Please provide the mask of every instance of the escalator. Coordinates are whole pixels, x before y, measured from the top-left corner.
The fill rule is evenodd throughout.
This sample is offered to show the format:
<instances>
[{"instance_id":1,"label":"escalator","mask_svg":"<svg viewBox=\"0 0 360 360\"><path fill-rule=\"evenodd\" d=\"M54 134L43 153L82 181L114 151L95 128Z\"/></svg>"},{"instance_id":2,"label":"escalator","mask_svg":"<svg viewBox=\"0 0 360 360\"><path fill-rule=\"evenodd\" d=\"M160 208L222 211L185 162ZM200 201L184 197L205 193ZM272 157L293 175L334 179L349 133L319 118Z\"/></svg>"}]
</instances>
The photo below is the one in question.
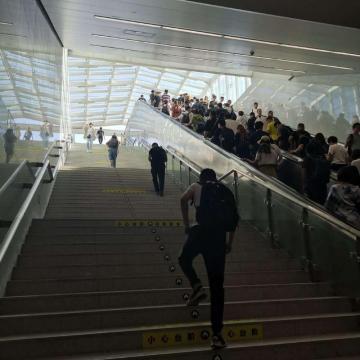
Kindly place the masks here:
<instances>
[{"instance_id":1,"label":"escalator","mask_svg":"<svg viewBox=\"0 0 360 360\"><path fill-rule=\"evenodd\" d=\"M354 281L354 277L359 280L359 246L360 232L326 212L320 207L278 180L268 177L249 165L243 162L234 155L226 152L192 131L182 126L178 122L163 114L158 112L148 105L142 102L138 102L129 121L127 131L127 138L136 138L138 143L148 143L157 142L167 148L169 152L181 158L183 162L178 170L180 175L184 176L184 164L196 165L198 169L212 167L220 177L233 172L233 174L224 180L237 194L241 218L252 223L255 227L267 236L272 247L281 247L286 249L288 253L301 261L313 280L321 278L332 279L338 290L355 296L360 293L360 281Z\"/></svg>"}]
</instances>

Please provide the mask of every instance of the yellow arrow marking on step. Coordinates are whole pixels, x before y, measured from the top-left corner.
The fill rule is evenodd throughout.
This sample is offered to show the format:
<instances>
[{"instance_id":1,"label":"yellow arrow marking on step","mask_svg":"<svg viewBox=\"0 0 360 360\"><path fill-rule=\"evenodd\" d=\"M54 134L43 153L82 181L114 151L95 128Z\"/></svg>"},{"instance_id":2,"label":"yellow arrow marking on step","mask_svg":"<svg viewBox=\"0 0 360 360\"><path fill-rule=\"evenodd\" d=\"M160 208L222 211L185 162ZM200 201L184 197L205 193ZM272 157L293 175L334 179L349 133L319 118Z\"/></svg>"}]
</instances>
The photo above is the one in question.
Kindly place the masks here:
<instances>
[{"instance_id":1,"label":"yellow arrow marking on step","mask_svg":"<svg viewBox=\"0 0 360 360\"><path fill-rule=\"evenodd\" d=\"M128 220L121 220L115 221L115 226L118 227L152 227L156 228L167 227L181 227L183 224L181 220L169 220L163 219L159 220L153 219L140 219L136 220L130 219Z\"/></svg>"},{"instance_id":2,"label":"yellow arrow marking on step","mask_svg":"<svg viewBox=\"0 0 360 360\"><path fill-rule=\"evenodd\" d=\"M103 189L102 192L105 193L113 193L130 194L142 194L146 193L146 191L145 189L127 188L109 188L107 189Z\"/></svg>"},{"instance_id":3,"label":"yellow arrow marking on step","mask_svg":"<svg viewBox=\"0 0 360 360\"><path fill-rule=\"evenodd\" d=\"M194 345L202 345L210 343L212 334L210 327L200 327L198 328L180 329L176 331L174 330L168 330L152 332L147 332L143 333L143 347L144 349ZM233 324L235 325L226 325L223 330L223 336L226 342L254 341L263 339L263 324L249 324L239 325Z\"/></svg>"}]
</instances>

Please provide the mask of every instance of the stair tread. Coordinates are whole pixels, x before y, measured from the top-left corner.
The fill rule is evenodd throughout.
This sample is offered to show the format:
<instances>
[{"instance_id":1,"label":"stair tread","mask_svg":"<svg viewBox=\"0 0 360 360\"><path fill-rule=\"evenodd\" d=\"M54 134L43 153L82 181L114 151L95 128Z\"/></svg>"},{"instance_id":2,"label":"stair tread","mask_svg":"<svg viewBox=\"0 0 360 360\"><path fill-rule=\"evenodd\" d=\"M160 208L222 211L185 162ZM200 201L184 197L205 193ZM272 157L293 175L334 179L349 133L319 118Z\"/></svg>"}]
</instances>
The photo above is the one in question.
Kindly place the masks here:
<instances>
[{"instance_id":1,"label":"stair tread","mask_svg":"<svg viewBox=\"0 0 360 360\"><path fill-rule=\"evenodd\" d=\"M146 306L136 307L108 308L104 308L69 311L53 312L36 313L26 314L18 314L0 315L0 320L7 318L33 317L37 316L41 317L48 316L64 315L77 314L93 314L94 312L103 313L117 311L147 310L152 309L175 309L180 308L182 309L186 306L182 303L178 303L180 304ZM334 300L348 300L348 297L342 296L324 296L322 297L294 298L274 299L256 300L234 301L225 302L225 308L227 304L228 305L242 305L249 304L278 303L301 302L319 301L320 300L324 301L327 300L329 301ZM209 303L205 302L198 306L202 307L209 307Z\"/></svg>"},{"instance_id":2,"label":"stair tread","mask_svg":"<svg viewBox=\"0 0 360 360\"><path fill-rule=\"evenodd\" d=\"M5 296L0 298L0 304L5 301L23 299L51 298L56 297L67 297L71 296L75 297L86 296L96 296L117 294L130 293L147 293L151 292L178 291L188 291L192 289L184 287L182 288L177 288L143 289L129 290L107 291L91 292L73 293L45 294L33 295L11 296ZM323 286L328 286L329 284L325 282L321 283L304 282L302 283L297 283L275 284L255 284L228 286L223 286L229 290L233 289L252 288L258 287L263 288L281 287L304 286L314 287ZM209 287L204 286L205 290Z\"/></svg>"},{"instance_id":3,"label":"stair tread","mask_svg":"<svg viewBox=\"0 0 360 360\"><path fill-rule=\"evenodd\" d=\"M142 326L128 327L101 329L96 329L76 331L67 331L40 333L25 335L0 336L0 343L4 341L10 341L28 339L38 339L60 337L78 336L87 335L116 333L157 331L167 329L177 329L189 327L194 328L207 326L211 326L209 321L201 321L203 322L189 323L179 323L162 325ZM292 316L270 317L246 319L230 320L224 320L224 325L243 324L251 324L279 322L323 319L360 317L360 312L347 312L345 313L335 313L316 314Z\"/></svg>"}]
</instances>

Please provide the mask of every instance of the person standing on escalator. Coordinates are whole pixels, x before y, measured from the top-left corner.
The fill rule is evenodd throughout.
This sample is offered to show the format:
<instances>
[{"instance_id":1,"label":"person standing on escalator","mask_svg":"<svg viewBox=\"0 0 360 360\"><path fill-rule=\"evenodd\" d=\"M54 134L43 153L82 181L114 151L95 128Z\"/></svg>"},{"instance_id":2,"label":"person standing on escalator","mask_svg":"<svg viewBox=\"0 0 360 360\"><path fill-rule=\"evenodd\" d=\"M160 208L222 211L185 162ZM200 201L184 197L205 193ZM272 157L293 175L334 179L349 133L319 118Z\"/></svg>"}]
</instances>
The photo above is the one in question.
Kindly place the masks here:
<instances>
[{"instance_id":1,"label":"person standing on escalator","mask_svg":"<svg viewBox=\"0 0 360 360\"><path fill-rule=\"evenodd\" d=\"M151 165L151 171L154 187L156 194L162 197L164 194L165 172L167 160L167 155L164 149L157 144L158 143L153 143L150 151L149 152L148 160L150 161Z\"/></svg>"}]
</instances>

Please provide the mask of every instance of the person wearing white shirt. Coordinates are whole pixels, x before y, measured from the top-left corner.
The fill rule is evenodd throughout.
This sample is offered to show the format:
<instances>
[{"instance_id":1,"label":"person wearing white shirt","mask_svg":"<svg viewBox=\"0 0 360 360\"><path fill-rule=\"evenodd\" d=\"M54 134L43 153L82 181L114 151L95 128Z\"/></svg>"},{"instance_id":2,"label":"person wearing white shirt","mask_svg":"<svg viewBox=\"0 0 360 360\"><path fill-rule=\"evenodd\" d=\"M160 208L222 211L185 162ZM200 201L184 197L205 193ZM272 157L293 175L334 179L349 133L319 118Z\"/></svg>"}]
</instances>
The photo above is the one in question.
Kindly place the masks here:
<instances>
[{"instance_id":1,"label":"person wearing white shirt","mask_svg":"<svg viewBox=\"0 0 360 360\"><path fill-rule=\"evenodd\" d=\"M331 169L335 171L337 171L341 168L347 166L347 165L349 161L349 157L347 151L343 145L339 144L338 143L338 139L334 136L330 136L328 139L329 148L327 158L331 163Z\"/></svg>"},{"instance_id":2,"label":"person wearing white shirt","mask_svg":"<svg viewBox=\"0 0 360 360\"><path fill-rule=\"evenodd\" d=\"M267 120L266 116L262 115L262 109L258 108L257 111L257 115L255 123L260 122L264 123L263 124L263 131L267 132L266 131L267 127L266 120Z\"/></svg>"},{"instance_id":3,"label":"person wearing white shirt","mask_svg":"<svg viewBox=\"0 0 360 360\"><path fill-rule=\"evenodd\" d=\"M259 105L257 102L254 102L253 106L252 111L253 112L257 115L257 112Z\"/></svg>"},{"instance_id":4,"label":"person wearing white shirt","mask_svg":"<svg viewBox=\"0 0 360 360\"><path fill-rule=\"evenodd\" d=\"M238 125L243 125L246 129L247 125L247 122L248 120L246 116L243 111L239 111L238 114L236 121Z\"/></svg>"},{"instance_id":5,"label":"person wearing white shirt","mask_svg":"<svg viewBox=\"0 0 360 360\"><path fill-rule=\"evenodd\" d=\"M89 124L86 130L87 149L87 152L91 152L92 151L93 141L95 140L96 136L95 128L94 128L92 123L89 123Z\"/></svg>"},{"instance_id":6,"label":"person wearing white shirt","mask_svg":"<svg viewBox=\"0 0 360 360\"><path fill-rule=\"evenodd\" d=\"M246 130L247 126L247 119L243 111L239 111L239 113L236 120L230 119L226 119L226 127L231 129L232 131L233 129L234 134L236 134L238 125L242 125Z\"/></svg>"}]
</instances>

